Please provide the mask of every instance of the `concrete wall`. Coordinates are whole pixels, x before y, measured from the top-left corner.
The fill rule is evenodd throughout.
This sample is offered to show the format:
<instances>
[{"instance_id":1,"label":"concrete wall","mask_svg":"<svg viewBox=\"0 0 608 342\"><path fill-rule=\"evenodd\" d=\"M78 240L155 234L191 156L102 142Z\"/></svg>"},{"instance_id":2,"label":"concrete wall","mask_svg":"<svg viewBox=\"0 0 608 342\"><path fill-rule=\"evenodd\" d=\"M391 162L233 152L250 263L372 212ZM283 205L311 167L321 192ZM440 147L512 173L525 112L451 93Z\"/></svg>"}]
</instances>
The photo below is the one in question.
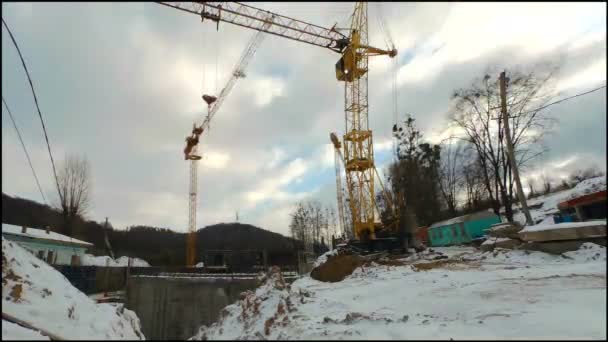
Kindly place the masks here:
<instances>
[{"instance_id":1,"label":"concrete wall","mask_svg":"<svg viewBox=\"0 0 608 342\"><path fill-rule=\"evenodd\" d=\"M243 279L184 277L131 276L128 280L125 305L129 309L135 311L140 319L143 333L147 339L167 340L172 339L187 339L193 336L201 325L209 325L218 320L220 311L226 306L238 300L240 293L258 286L255 278Z\"/></svg>"}]
</instances>

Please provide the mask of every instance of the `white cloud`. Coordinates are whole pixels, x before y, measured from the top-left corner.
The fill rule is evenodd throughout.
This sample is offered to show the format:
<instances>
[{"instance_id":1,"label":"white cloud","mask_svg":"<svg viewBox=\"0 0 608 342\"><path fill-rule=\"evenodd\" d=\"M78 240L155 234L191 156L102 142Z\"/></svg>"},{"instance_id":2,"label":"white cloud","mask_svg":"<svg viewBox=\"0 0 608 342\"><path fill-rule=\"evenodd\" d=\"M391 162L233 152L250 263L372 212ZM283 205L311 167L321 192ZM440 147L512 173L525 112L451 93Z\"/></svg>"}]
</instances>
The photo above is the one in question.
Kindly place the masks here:
<instances>
[{"instance_id":1,"label":"white cloud","mask_svg":"<svg viewBox=\"0 0 608 342\"><path fill-rule=\"evenodd\" d=\"M205 167L215 169L223 169L227 167L230 160L231 159L229 154L213 151L206 151L202 153L202 157L201 164Z\"/></svg>"},{"instance_id":2,"label":"white cloud","mask_svg":"<svg viewBox=\"0 0 608 342\"><path fill-rule=\"evenodd\" d=\"M250 86L253 90L255 94L255 102L258 107L263 107L271 103L274 98L283 95L285 88L285 84L283 80L279 78L273 77L265 77L252 81L253 84Z\"/></svg>"},{"instance_id":3,"label":"white cloud","mask_svg":"<svg viewBox=\"0 0 608 342\"><path fill-rule=\"evenodd\" d=\"M184 231L187 223L188 164L183 160L184 137L191 131L193 119L200 120L206 111L200 93L216 93L225 83L245 44L255 32L223 23L217 33L214 25L200 22L198 16L179 13L156 4L125 4L117 16L115 4L57 6L33 3L30 21L18 21L15 7L12 18L23 45L29 47L28 60L45 113L53 117L48 127L55 156L61 157L60 145L71 151L87 151L94 167L95 205L91 219L99 220L108 215L113 223L165 226ZM327 133L344 129L343 108L344 84L336 82L333 68L338 55L322 49L268 35L249 66L246 79L240 80L212 123L212 130L205 136L199 181L199 226L232 220L237 209L243 221L282 231L288 224L288 207L298 199L314 197L333 204L335 200L334 157ZM385 3L385 14L400 55L410 55L414 58L398 70L400 112L413 113L428 139L441 140L451 89L467 85L487 63L525 63L562 44L571 65L567 87L585 87L605 73L605 55L579 56L605 40L605 4ZM375 152L390 151L392 118L391 95L392 59L385 56L370 58L370 125L374 130ZM255 6L323 25L345 24L353 4L323 3L309 4L261 3ZM3 190L37 199L37 190L15 136L12 146L3 137ZM3 91L16 109L32 107L31 99L18 59L3 58ZM582 109L591 123L605 120L605 102L596 94L582 99L596 101ZM33 160L49 191L53 190L52 173L44 148ZM384 45L370 4L370 43L380 47ZM556 160L591 149L582 139L574 150L554 151ZM31 121L22 131L40 132L39 122ZM593 147L594 157L605 157L605 150ZM20 4L2 4L10 21L10 9ZM215 72L216 52L219 60L217 76ZM493 57L500 50L510 55ZM295 183L300 191L291 190Z\"/></svg>"},{"instance_id":4,"label":"white cloud","mask_svg":"<svg viewBox=\"0 0 608 342\"><path fill-rule=\"evenodd\" d=\"M604 58L595 61L586 68L572 76L559 82L556 90L559 91L567 90L576 88L597 86L606 83L606 60L604 55Z\"/></svg>"}]
</instances>

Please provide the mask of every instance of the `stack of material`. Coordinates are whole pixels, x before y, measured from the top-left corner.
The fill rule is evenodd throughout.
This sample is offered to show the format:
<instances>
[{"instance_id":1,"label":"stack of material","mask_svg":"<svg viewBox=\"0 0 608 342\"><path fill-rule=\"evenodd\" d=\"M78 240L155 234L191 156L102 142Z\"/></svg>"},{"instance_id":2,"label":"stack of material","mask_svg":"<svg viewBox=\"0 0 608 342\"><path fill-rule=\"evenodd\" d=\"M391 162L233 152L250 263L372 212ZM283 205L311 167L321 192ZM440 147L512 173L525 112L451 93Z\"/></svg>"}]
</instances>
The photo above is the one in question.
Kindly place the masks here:
<instances>
[{"instance_id":1,"label":"stack of material","mask_svg":"<svg viewBox=\"0 0 608 342\"><path fill-rule=\"evenodd\" d=\"M522 242L518 234L523 228L517 222L513 223L505 222L507 223L500 223L492 225L487 231L489 237L480 247L481 250L486 251L491 251L495 248L513 249L522 244Z\"/></svg>"},{"instance_id":2,"label":"stack of material","mask_svg":"<svg viewBox=\"0 0 608 342\"><path fill-rule=\"evenodd\" d=\"M558 254L579 249L584 242L591 242L605 246L606 244L606 220L602 221L573 222L554 224L530 226L520 231L518 234L525 243L521 245L522 249L542 251L547 253Z\"/></svg>"}]
</instances>

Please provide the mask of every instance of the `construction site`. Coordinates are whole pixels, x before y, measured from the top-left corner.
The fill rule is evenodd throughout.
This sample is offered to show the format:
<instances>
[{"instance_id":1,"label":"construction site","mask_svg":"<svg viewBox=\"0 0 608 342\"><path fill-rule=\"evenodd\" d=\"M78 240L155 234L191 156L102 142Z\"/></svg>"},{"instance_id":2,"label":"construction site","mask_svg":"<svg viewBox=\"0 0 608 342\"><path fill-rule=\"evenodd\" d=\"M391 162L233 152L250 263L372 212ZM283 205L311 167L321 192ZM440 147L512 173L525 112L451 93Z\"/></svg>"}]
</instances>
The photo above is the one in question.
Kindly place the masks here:
<instances>
[{"instance_id":1,"label":"construction site","mask_svg":"<svg viewBox=\"0 0 608 342\"><path fill-rule=\"evenodd\" d=\"M333 24L312 22L319 9L266 10L268 4L238 2L151 2L133 12L165 20L167 27L186 20L207 27L201 50L216 60L197 61L203 73L192 73L187 60L166 61L167 69L156 70L140 87L194 108L175 120L179 125L149 118L171 143L162 147L141 128L129 139L178 158L181 164L117 176L116 165L99 178L115 176L118 189L142 182L135 208L125 204L127 196L108 197L118 212L158 221L161 227L126 224L122 231L108 221L101 225L84 219L90 202L80 202L90 191L86 162L68 158L58 174L28 66L15 37L2 17L10 44L15 44L37 106L60 203L53 207L45 196L12 114L2 96L45 204L23 214L3 214L3 339L606 339L606 171L576 174L552 182L545 175L546 163L541 159L544 193L534 192L532 170L523 160L540 145L540 113L546 108L594 92L606 86L556 100L533 71L485 71L478 86L466 89L461 84L450 96L450 124L425 139L415 122L426 122L424 116L400 113L399 101L431 103L439 100L416 98L417 80L430 75L407 67L419 47L400 43L408 38L393 35L391 28L399 27L388 4L357 2L327 8L322 17L337 13ZM295 110L296 102L328 101L329 108L340 108L312 125L326 140L296 143L303 150L314 149L312 162L300 157L289 160L269 143L257 143L252 132L257 124L275 126L247 116L260 110L293 112L306 116L304 106ZM293 59L307 59L300 51L317 50L335 59L333 65L311 61L308 69L290 69L289 61L271 62L266 72L326 79L328 73L335 84L326 86L341 96L308 99L299 89L325 91L321 84L295 89L298 98L283 96L284 100L255 106L257 93L270 98L285 91L261 86L250 78L261 73L252 62L272 36L272 49L284 42L287 56L294 45L303 46ZM215 141L228 141L247 152L255 144L273 157L264 159L252 153L222 157ZM238 35L250 35L239 55L231 45L223 59L214 49ZM247 173L249 166L238 159L250 158L260 165L250 166L266 178L226 180L239 172ZM201 34L188 32L167 51L187 49L185 41L200 45ZM150 37L159 28L134 20L140 29L123 37ZM306 171L321 174L327 165L331 189L319 190L320 176L306 178ZM18 197L9 197L3 209L35 208ZM152 86L154 76L176 89L173 95ZM605 93L591 112L605 121ZM187 75L188 92L175 85L172 74ZM127 80L138 72L120 65L120 77ZM304 138L276 130L279 141ZM185 191L174 199L170 189L174 184ZM577 316L576 328L558 323ZM138 116L135 126L147 127L145 115ZM99 91L98 96L111 103L111 92ZM326 196L327 203L309 202L303 200ZM120 162L128 154L111 155L108 160ZM106 125L90 126L86 130L104 132ZM383 79L369 79L375 67ZM236 89L244 89L239 100L233 100ZM185 229L164 228L187 222ZM273 173L273 165L284 163L280 172ZM431 57L445 48L432 46ZM248 130L235 133L236 122ZM270 118L287 122L296 118ZM208 144L213 126L214 143ZM194 122L182 128L185 118Z\"/></svg>"}]
</instances>

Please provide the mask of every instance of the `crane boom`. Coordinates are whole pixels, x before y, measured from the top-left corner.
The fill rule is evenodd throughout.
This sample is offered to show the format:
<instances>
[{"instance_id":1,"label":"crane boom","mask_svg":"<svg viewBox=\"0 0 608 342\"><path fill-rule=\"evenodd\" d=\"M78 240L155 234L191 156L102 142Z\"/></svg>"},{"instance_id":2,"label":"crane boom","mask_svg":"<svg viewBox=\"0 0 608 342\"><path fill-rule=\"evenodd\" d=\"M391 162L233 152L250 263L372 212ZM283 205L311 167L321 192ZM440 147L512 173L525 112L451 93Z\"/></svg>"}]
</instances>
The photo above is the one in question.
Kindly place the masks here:
<instances>
[{"instance_id":1,"label":"crane boom","mask_svg":"<svg viewBox=\"0 0 608 342\"><path fill-rule=\"evenodd\" d=\"M345 133L343 137L344 145L344 161L354 236L358 241L376 240L376 228L383 228L376 223L375 216L376 204L374 186L375 171L372 132L369 128L368 107L368 57L372 56L387 55L392 58L398 54L394 47L384 50L368 45L367 2L356 2L347 36L341 33L337 27L325 28L237 2L159 2L159 4L200 16L203 22L206 19L216 22L218 29L221 21L321 47L340 53L341 57L335 65L336 80L345 82L344 95ZM274 19L271 23L269 15Z\"/></svg>"},{"instance_id":2,"label":"crane boom","mask_svg":"<svg viewBox=\"0 0 608 342\"><path fill-rule=\"evenodd\" d=\"M344 209L343 192L341 178L341 172L340 163L344 164L344 159L340 149L341 147L341 143L334 132L330 133L330 139L334 145L335 155L336 186L337 204L338 208L340 231L344 232L346 227L345 220Z\"/></svg>"},{"instance_id":3,"label":"crane boom","mask_svg":"<svg viewBox=\"0 0 608 342\"><path fill-rule=\"evenodd\" d=\"M226 98L234 87L238 79L245 77L245 71L251 59L264 38L264 33L261 29L251 38L234 68L230 78L222 90L217 98L205 94L203 98L208 104L208 113L200 125L194 124L193 132L193 136L189 137L192 144L190 150L185 149L186 160L190 160L189 212L189 218L188 233L186 245L186 266L194 266L196 257L196 240L195 233L196 229L197 187L198 170L197 167L200 157L197 150L199 137L209 126L211 120L220 108ZM266 28L272 21L272 17L264 25Z\"/></svg>"},{"instance_id":4,"label":"crane boom","mask_svg":"<svg viewBox=\"0 0 608 342\"><path fill-rule=\"evenodd\" d=\"M346 45L348 38L333 27L329 29L316 25L237 2L157 2L160 4L190 13L200 15L202 20L207 19L217 22L219 28L219 21L221 21L283 37L321 47L327 48L336 52L341 52ZM270 26L265 25L269 15L275 16L273 22Z\"/></svg>"},{"instance_id":5,"label":"crane boom","mask_svg":"<svg viewBox=\"0 0 608 342\"><path fill-rule=\"evenodd\" d=\"M264 34L264 30L257 31L250 41L240 57L231 74L231 76L227 83L221 91L216 100L211 106L207 116L205 118L199 127L204 131L208 128L211 120L220 108L226 98L230 93L236 83L237 79L246 77L245 71L251 59L265 36ZM264 27L269 27L272 20L270 17L270 21L265 23Z\"/></svg>"}]
</instances>

